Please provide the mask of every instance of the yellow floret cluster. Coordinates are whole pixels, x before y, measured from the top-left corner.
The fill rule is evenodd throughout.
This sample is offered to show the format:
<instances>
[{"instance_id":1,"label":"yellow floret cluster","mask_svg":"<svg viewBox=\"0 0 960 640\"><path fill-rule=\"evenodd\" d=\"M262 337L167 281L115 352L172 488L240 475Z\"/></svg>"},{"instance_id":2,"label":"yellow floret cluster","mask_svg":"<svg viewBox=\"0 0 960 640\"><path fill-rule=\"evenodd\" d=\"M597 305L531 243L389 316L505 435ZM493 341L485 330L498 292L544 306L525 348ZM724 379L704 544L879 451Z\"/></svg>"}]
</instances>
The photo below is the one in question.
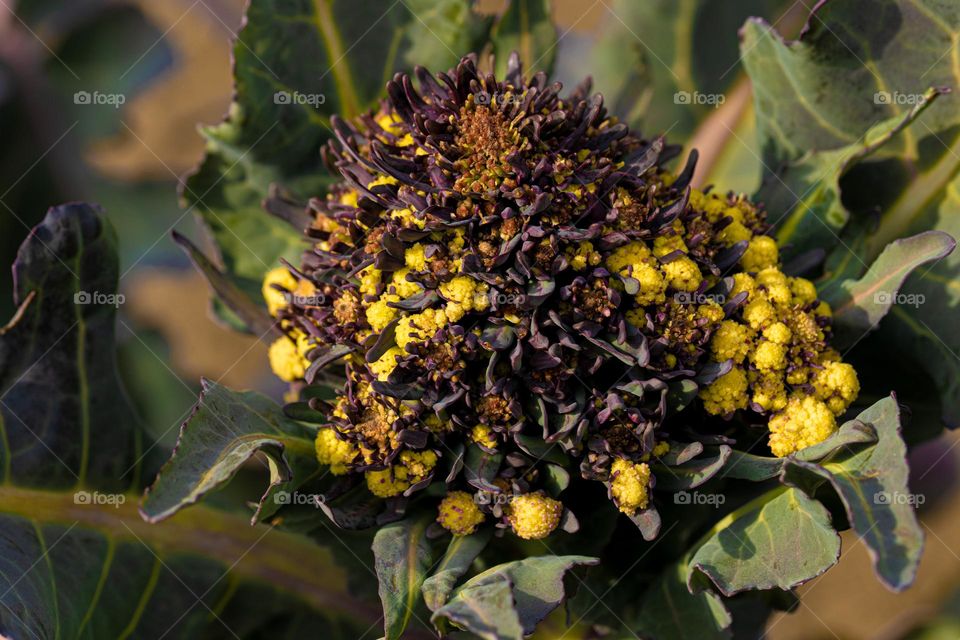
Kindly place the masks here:
<instances>
[{"instance_id":1,"label":"yellow floret cluster","mask_svg":"<svg viewBox=\"0 0 960 640\"><path fill-rule=\"evenodd\" d=\"M622 458L617 458L611 466L611 473L610 492L620 511L628 515L633 515L636 511L645 509L648 505L649 497L648 493L651 476L650 467L645 463L634 463Z\"/></svg>"},{"instance_id":2,"label":"yellow floret cluster","mask_svg":"<svg viewBox=\"0 0 960 640\"><path fill-rule=\"evenodd\" d=\"M799 450L819 443L828 438L837 429L834 415L823 402L811 396L802 396L798 395L791 398L784 409L771 417L768 426L770 433L769 444L773 453L778 456L784 456Z\"/></svg>"},{"instance_id":3,"label":"yellow floret cluster","mask_svg":"<svg viewBox=\"0 0 960 640\"><path fill-rule=\"evenodd\" d=\"M384 470L366 471L365 476L368 489L375 495L382 497L389 497L401 494L414 484L426 479L437 463L437 454L430 450L420 452L412 451L401 452L397 463Z\"/></svg>"},{"instance_id":4,"label":"yellow floret cluster","mask_svg":"<svg viewBox=\"0 0 960 640\"><path fill-rule=\"evenodd\" d=\"M322 428L318 431L315 441L315 447L318 460L321 464L329 465L331 473L335 475L343 475L349 472L349 465L354 462L359 454L357 447L352 443L338 437L333 428Z\"/></svg>"},{"instance_id":5,"label":"yellow floret cluster","mask_svg":"<svg viewBox=\"0 0 960 640\"><path fill-rule=\"evenodd\" d=\"M271 368L275 375L282 380L290 382L303 378L309 365L306 355L310 348L309 340L303 333L297 333L293 338L286 336L276 339L270 346L268 350L268 356Z\"/></svg>"},{"instance_id":6,"label":"yellow floret cluster","mask_svg":"<svg viewBox=\"0 0 960 640\"><path fill-rule=\"evenodd\" d=\"M440 525L455 535L471 535L485 519L484 513L480 510L471 494L463 491L452 491L447 494L439 505L437 521Z\"/></svg>"},{"instance_id":7,"label":"yellow floret cluster","mask_svg":"<svg viewBox=\"0 0 960 640\"><path fill-rule=\"evenodd\" d=\"M296 289L298 282L286 267L280 267L269 270L264 278L262 286L262 294L270 315L275 317L279 310L288 304L287 294Z\"/></svg>"},{"instance_id":8,"label":"yellow floret cluster","mask_svg":"<svg viewBox=\"0 0 960 640\"><path fill-rule=\"evenodd\" d=\"M563 505L558 501L548 497L541 493L528 493L513 497L507 508L507 515L509 522L517 536L524 539L532 540L545 538L556 529L560 522L563 512Z\"/></svg>"},{"instance_id":9,"label":"yellow floret cluster","mask_svg":"<svg viewBox=\"0 0 960 640\"><path fill-rule=\"evenodd\" d=\"M830 307L818 301L815 286L806 279L788 276L780 270L776 240L765 236L751 238L740 262L745 271L733 275L729 297L744 297L739 312L721 322L710 340L711 357L717 362L731 361L734 367L700 392L707 413L725 415L748 408L770 415L770 448L778 456L786 455L821 441L837 430L835 418L845 412L860 391L854 367L840 361L839 355L828 346Z\"/></svg>"}]
</instances>

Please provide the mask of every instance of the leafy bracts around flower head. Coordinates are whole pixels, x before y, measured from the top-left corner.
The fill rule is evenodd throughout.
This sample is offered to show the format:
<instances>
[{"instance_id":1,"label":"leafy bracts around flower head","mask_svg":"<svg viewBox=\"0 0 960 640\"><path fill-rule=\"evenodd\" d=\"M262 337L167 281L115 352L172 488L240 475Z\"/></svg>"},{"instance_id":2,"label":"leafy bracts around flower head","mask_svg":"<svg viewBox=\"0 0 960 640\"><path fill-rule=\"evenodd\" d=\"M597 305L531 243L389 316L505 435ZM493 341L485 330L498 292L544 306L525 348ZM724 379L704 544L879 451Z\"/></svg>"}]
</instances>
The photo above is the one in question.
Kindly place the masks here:
<instances>
[{"instance_id":1,"label":"leafy bracts around flower head","mask_svg":"<svg viewBox=\"0 0 960 640\"><path fill-rule=\"evenodd\" d=\"M440 523L459 534L491 517L523 538L540 538L575 521L552 496L541 460L555 453L577 462L582 478L604 482L618 509L636 519L651 510L655 478L648 463L665 455L675 437L667 420L673 390L701 387L708 412L726 415L747 407L748 389L766 388L766 371L793 371L779 361L799 357L807 367L820 367L829 328L810 283L777 272L777 252L761 209L740 196L701 192L688 186L696 155L677 176L662 166L677 152L658 138L644 140L607 113L600 95L590 95L587 83L566 96L541 73L527 79L513 56L503 80L481 71L470 56L449 73L396 75L379 110L349 121L333 118L336 139L323 150L327 165L343 177L328 195L310 202L309 248L299 266L269 275L263 292L285 335L271 349L271 364L280 378L315 384L319 371L341 360L346 381L337 399L329 404L308 393L299 414L330 416L318 434L317 455L337 475L363 474L370 492L395 502L443 478L452 493L440 507ZM795 346L781 328L809 337L774 315L752 323L751 303L781 295L787 286L785 306L812 322L810 339ZM849 404L847 389L820 392L810 368L808 396ZM791 408L765 405L756 396L750 406L759 412Z\"/></svg>"}]
</instances>

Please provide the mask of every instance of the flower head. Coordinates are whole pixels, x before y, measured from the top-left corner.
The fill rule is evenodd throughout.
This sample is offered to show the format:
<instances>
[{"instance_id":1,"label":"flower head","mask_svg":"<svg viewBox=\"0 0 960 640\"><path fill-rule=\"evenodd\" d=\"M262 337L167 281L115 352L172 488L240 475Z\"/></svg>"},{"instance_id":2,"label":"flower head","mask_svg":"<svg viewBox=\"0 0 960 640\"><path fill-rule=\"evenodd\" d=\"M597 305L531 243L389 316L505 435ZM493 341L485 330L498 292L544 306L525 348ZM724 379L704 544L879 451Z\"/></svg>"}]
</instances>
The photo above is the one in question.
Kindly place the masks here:
<instances>
[{"instance_id":1,"label":"flower head","mask_svg":"<svg viewBox=\"0 0 960 640\"><path fill-rule=\"evenodd\" d=\"M430 483L439 457L460 447L498 458L490 477L520 494L506 509L472 503L480 513L503 519L520 537L541 538L557 527L564 505L546 495L529 440L547 441L578 462L583 479L610 483L612 498L625 514L649 508L651 480L647 462L666 439L670 385L697 382L706 412L726 417L746 409L769 415L785 409L787 393L813 393L815 373L824 367L829 323L809 282L784 275L762 209L741 196L691 188L692 163L675 175L663 166L677 151L659 139L644 140L606 112L601 95L590 95L587 84L566 96L542 74L526 77L514 56L503 79L481 71L469 56L446 74L396 75L378 109L353 120L331 119L335 137L323 151L324 162L341 178L326 197L310 201L309 246L297 270L273 275L265 295L307 287L321 294L307 302L294 294L276 309L278 327L306 345L298 349L291 339L270 351L277 373L287 380L299 380L331 365L346 381L329 407L314 397L309 401L330 416L331 430L318 438L318 458L339 472L364 474L369 491L383 498L409 497ZM837 373L820 377L816 393L833 409L852 399L850 380ZM469 487L461 466L450 460L445 521L454 532L468 526L454 523L451 508L465 500L453 487ZM730 360L733 368L717 378L717 364Z\"/></svg>"},{"instance_id":2,"label":"flower head","mask_svg":"<svg viewBox=\"0 0 960 640\"><path fill-rule=\"evenodd\" d=\"M645 463L634 463L618 457L612 464L611 494L621 512L632 515L638 510L647 508L649 497L649 486L651 475L649 466Z\"/></svg>"},{"instance_id":3,"label":"flower head","mask_svg":"<svg viewBox=\"0 0 960 640\"><path fill-rule=\"evenodd\" d=\"M509 522L517 536L524 539L541 539L546 537L556 529L559 524L563 511L563 505L558 501L539 493L530 493L517 496L509 503L507 511Z\"/></svg>"},{"instance_id":4,"label":"flower head","mask_svg":"<svg viewBox=\"0 0 960 640\"><path fill-rule=\"evenodd\" d=\"M469 493L462 491L450 491L439 504L437 522L455 535L468 535L474 532L479 525L484 521L485 515L478 507L473 497Z\"/></svg>"}]
</instances>

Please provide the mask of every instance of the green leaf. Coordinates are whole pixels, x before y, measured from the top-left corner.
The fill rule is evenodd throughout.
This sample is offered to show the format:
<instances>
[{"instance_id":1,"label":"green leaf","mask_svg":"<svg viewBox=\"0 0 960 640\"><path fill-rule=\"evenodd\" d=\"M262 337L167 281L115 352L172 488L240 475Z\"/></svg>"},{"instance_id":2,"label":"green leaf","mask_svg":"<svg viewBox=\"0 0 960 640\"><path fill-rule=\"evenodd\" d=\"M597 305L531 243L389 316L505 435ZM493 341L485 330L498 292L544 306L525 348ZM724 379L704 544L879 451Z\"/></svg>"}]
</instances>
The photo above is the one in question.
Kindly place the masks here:
<instances>
[{"instance_id":1,"label":"green leaf","mask_svg":"<svg viewBox=\"0 0 960 640\"><path fill-rule=\"evenodd\" d=\"M721 598L710 590L691 593L686 582L689 567L684 563L676 563L669 566L642 597L635 630L646 637L656 638L660 640L718 640L731 637L729 630L732 619Z\"/></svg>"},{"instance_id":2,"label":"green leaf","mask_svg":"<svg viewBox=\"0 0 960 640\"><path fill-rule=\"evenodd\" d=\"M504 578L512 586L514 607L520 621L524 635L532 634L539 623L565 599L563 576L574 567L596 565L599 559L583 556L538 556L495 566L473 577L460 587L446 605L434 613L431 619L435 622L445 617L448 610L461 617L470 618L466 621L450 619L462 624L469 631L479 634L487 627L476 629L468 624L472 618L466 614L482 603L491 606L505 604L499 594ZM482 624L499 615L510 617L509 612L498 613L484 608L477 616L477 624ZM485 635L489 638L511 638L519 636ZM496 584L496 597L492 597L488 588ZM467 600L460 598L463 593L467 593ZM477 597L477 593L484 594L483 598Z\"/></svg>"},{"instance_id":3,"label":"green leaf","mask_svg":"<svg viewBox=\"0 0 960 640\"><path fill-rule=\"evenodd\" d=\"M85 486L94 478L106 488L122 491L139 483L144 445L141 434L129 428L135 420L118 380L113 349L116 311L123 300L116 294L118 271L115 233L97 208L83 203L53 207L21 246L13 268L15 317L0 333L0 458L4 482L25 486L64 487Z\"/></svg>"},{"instance_id":4,"label":"green leaf","mask_svg":"<svg viewBox=\"0 0 960 640\"><path fill-rule=\"evenodd\" d=\"M910 0L891 0L880 5L866 0L820 3L799 41L787 43L762 22L752 21L744 27L745 64L754 87L759 135L766 165L800 196L818 188L816 175L792 178L789 165L808 153L826 152L857 143L874 123L909 117L925 99L931 87L958 87L960 72L950 55L960 34L960 17L946 4L919 4ZM868 237L866 216L855 216L835 251L844 261L852 250L856 254L842 277L857 278L894 240L936 229L957 237L960 231L960 111L955 93L941 96L917 116L914 123L849 171L843 181L844 202L856 213L881 214ZM878 338L891 357L909 359L931 375L941 400L943 418L951 427L960 424L960 359L960 339L955 330L960 294L953 284L960 260L956 252L908 278L899 290L905 300L923 300L922 304L894 307L880 326ZM800 242L792 240L796 252L825 244ZM790 211L774 211L773 220ZM898 382L894 371L886 381Z\"/></svg>"},{"instance_id":5,"label":"green leaf","mask_svg":"<svg viewBox=\"0 0 960 640\"><path fill-rule=\"evenodd\" d=\"M845 423L832 435L822 442L796 452L790 458L806 461L815 461L825 457L840 449L848 449L853 446L877 442L877 436L873 427L858 420L852 420ZM758 482L775 478L780 476L787 458L774 458L756 455L733 450L719 478L743 479Z\"/></svg>"},{"instance_id":6,"label":"green leaf","mask_svg":"<svg viewBox=\"0 0 960 640\"><path fill-rule=\"evenodd\" d=\"M265 526L250 527L248 519L201 505L179 514L159 526L145 523L136 512L136 495L18 488L7 485L0 487L0 521L3 562L0 566L0 626L8 637L114 638L130 634L134 637L206 637L236 633L242 636L259 632L287 633L304 624L330 626L334 638L353 640L377 618L375 605L355 598L347 591L347 576L329 552L303 536L273 530ZM113 503L92 504L95 495L111 499ZM78 496L90 496L88 503Z\"/></svg>"},{"instance_id":7,"label":"green leaf","mask_svg":"<svg viewBox=\"0 0 960 640\"><path fill-rule=\"evenodd\" d=\"M390 640L401 638L413 618L420 619L416 612L420 601L421 587L432 565L432 550L425 534L431 519L425 517L405 519L385 526L377 531L373 544L376 572L379 582L379 593L383 608L385 639Z\"/></svg>"},{"instance_id":8,"label":"green leaf","mask_svg":"<svg viewBox=\"0 0 960 640\"><path fill-rule=\"evenodd\" d=\"M844 503L850 523L868 548L876 571L882 582L894 591L901 591L911 585L916 575L923 546L923 532L917 520L915 509L916 499L908 490L907 448L900 435L899 406L892 396L878 402L860 414L856 419L872 426L879 438L875 446L860 450L839 449L829 458L817 464L795 460L786 461L784 476L786 481L812 488L827 480Z\"/></svg>"},{"instance_id":9,"label":"green leaf","mask_svg":"<svg viewBox=\"0 0 960 640\"><path fill-rule=\"evenodd\" d=\"M18 315L0 332L0 368L3 372L3 436L0 449L6 472L0 487L0 626L5 636L41 638L140 637L208 637L218 635L296 634L299 629L324 626L334 638L356 638L375 616L375 608L347 592L346 574L329 551L304 537L249 524L249 518L200 505L157 526L145 523L136 509L136 493L155 464L126 402L114 364L114 324L116 307L104 302L116 294L117 259L112 229L96 207L78 204L55 207L23 243L16 266ZM89 292L90 305L75 294Z\"/></svg>"},{"instance_id":10,"label":"green leaf","mask_svg":"<svg viewBox=\"0 0 960 640\"><path fill-rule=\"evenodd\" d=\"M702 576L709 578L724 595L731 596L744 590L780 588L790 589L821 574L838 561L840 549L840 538L831 525L828 511L819 503L797 489L781 487L760 497L729 514L710 531L691 559L691 572L688 583L705 586Z\"/></svg>"},{"instance_id":11,"label":"green leaf","mask_svg":"<svg viewBox=\"0 0 960 640\"><path fill-rule=\"evenodd\" d=\"M271 514L284 499L278 492L289 492L320 473L311 430L285 417L280 407L271 400L255 392L234 392L214 382L204 380L200 398L190 417L184 422L174 454L159 472L153 484L145 493L141 510L147 521L157 522L200 500L208 493L221 488L233 478L240 468L258 453L262 453L269 459L270 485L260 504Z\"/></svg>"},{"instance_id":12,"label":"green leaf","mask_svg":"<svg viewBox=\"0 0 960 640\"><path fill-rule=\"evenodd\" d=\"M894 241L885 249L860 279L843 281L833 288L824 290L820 297L830 303L833 309L833 326L836 333L834 344L839 348L853 344L865 334L875 328L898 300L900 289L909 275L921 265L940 260L950 254L956 246L956 241L947 234L937 231L928 231L912 237Z\"/></svg>"},{"instance_id":13,"label":"green leaf","mask_svg":"<svg viewBox=\"0 0 960 640\"><path fill-rule=\"evenodd\" d=\"M851 451L857 445L877 443L878 436L874 427L856 418L845 423L833 434L825 440L815 445L804 448L792 455L793 458L804 461L816 461L826 457L840 450Z\"/></svg>"},{"instance_id":14,"label":"green leaf","mask_svg":"<svg viewBox=\"0 0 960 640\"><path fill-rule=\"evenodd\" d=\"M464 536L453 536L443 558L430 577L423 582L422 589L423 596L427 606L432 611L436 611L446 603L457 582L469 569L471 565L488 544L492 534L492 528L485 527L470 535Z\"/></svg>"},{"instance_id":15,"label":"green leaf","mask_svg":"<svg viewBox=\"0 0 960 640\"><path fill-rule=\"evenodd\" d=\"M669 466L661 464L653 464L653 470L657 480L657 488L672 491L691 489L699 486L708 481L724 468L733 450L727 445L721 445L707 456L695 458L678 466Z\"/></svg>"},{"instance_id":16,"label":"green leaf","mask_svg":"<svg viewBox=\"0 0 960 640\"><path fill-rule=\"evenodd\" d=\"M783 459L760 456L737 450L733 450L721 475L722 478L741 479L759 482L779 477L783 464Z\"/></svg>"},{"instance_id":17,"label":"green leaf","mask_svg":"<svg viewBox=\"0 0 960 640\"><path fill-rule=\"evenodd\" d=\"M493 20L492 16L483 16L473 11L473 3L466 0L403 0L412 17L405 27L404 40L400 47L403 61L402 68L411 69L418 65L425 66L434 72L444 71L456 65L461 56L480 50L488 38Z\"/></svg>"},{"instance_id":18,"label":"green leaf","mask_svg":"<svg viewBox=\"0 0 960 640\"><path fill-rule=\"evenodd\" d=\"M259 306L262 276L282 258L296 264L305 246L300 230L264 210L263 201L275 197L271 185L278 185L285 198L305 204L310 197L323 195L332 180L321 162L320 147L333 136L329 120L334 113L349 119L374 106L394 73L420 63L442 71L487 39L487 21L475 18L468 0L398 2L387 8L378 0L252 0L248 5L245 24L234 47L235 100L223 124L202 129L207 142L207 157L187 182L182 194L185 203L198 212L217 245L225 276Z\"/></svg>"},{"instance_id":19,"label":"green leaf","mask_svg":"<svg viewBox=\"0 0 960 640\"><path fill-rule=\"evenodd\" d=\"M787 259L809 248L828 246L834 243L848 222L849 215L842 202L841 181L855 165L874 154L908 126L940 95L940 91L931 89L924 96L923 100L907 113L886 119L873 126L859 139L852 143L836 149L812 150L787 163L776 173L768 173L755 199L765 204L770 218L777 223L777 238ZM747 34L756 34L755 22L748 22ZM745 48L754 43L745 39Z\"/></svg>"},{"instance_id":20,"label":"green leaf","mask_svg":"<svg viewBox=\"0 0 960 640\"><path fill-rule=\"evenodd\" d=\"M513 584L506 574L498 574L481 584L466 586L460 590L455 598L434 613L432 620L439 622L447 620L481 638L488 640L522 640L524 636L523 628L514 605Z\"/></svg>"},{"instance_id":21,"label":"green leaf","mask_svg":"<svg viewBox=\"0 0 960 640\"><path fill-rule=\"evenodd\" d=\"M516 51L527 75L540 71L550 73L556 53L556 47L558 40L556 29L551 16L551 0L510 0L508 8L495 24L491 34L491 38L496 59L496 73L499 78L505 77L510 55Z\"/></svg>"}]
</instances>

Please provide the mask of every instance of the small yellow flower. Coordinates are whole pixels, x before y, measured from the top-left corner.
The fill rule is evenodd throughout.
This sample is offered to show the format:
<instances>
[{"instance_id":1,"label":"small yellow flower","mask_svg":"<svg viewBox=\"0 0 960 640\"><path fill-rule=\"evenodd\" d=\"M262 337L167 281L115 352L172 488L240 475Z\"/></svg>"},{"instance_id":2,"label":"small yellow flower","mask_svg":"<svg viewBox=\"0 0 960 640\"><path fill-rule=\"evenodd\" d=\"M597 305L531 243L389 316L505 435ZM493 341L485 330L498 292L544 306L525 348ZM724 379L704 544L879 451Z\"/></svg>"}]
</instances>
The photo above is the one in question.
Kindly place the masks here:
<instances>
[{"instance_id":1,"label":"small yellow flower","mask_svg":"<svg viewBox=\"0 0 960 640\"><path fill-rule=\"evenodd\" d=\"M407 345L413 342L423 342L433 337L439 329L448 324L449 319L445 310L441 309L426 309L421 313L411 315L403 318L398 322L395 334L397 345L402 351Z\"/></svg>"},{"instance_id":2,"label":"small yellow flower","mask_svg":"<svg viewBox=\"0 0 960 640\"><path fill-rule=\"evenodd\" d=\"M688 248L680 235L672 235L670 236L663 236L657 237L654 241L653 254L657 257L663 257L676 251L687 252Z\"/></svg>"},{"instance_id":3,"label":"small yellow flower","mask_svg":"<svg viewBox=\"0 0 960 640\"><path fill-rule=\"evenodd\" d=\"M743 292L747 292L747 299L750 300L756 290L757 284L753 277L745 273L740 272L733 275L733 285L730 293L730 297L733 297Z\"/></svg>"},{"instance_id":4,"label":"small yellow flower","mask_svg":"<svg viewBox=\"0 0 960 640\"><path fill-rule=\"evenodd\" d=\"M770 431L769 444L774 455L782 457L824 441L837 430L834 415L825 403L811 396L792 395L784 410L771 417L768 426Z\"/></svg>"},{"instance_id":5,"label":"small yellow flower","mask_svg":"<svg viewBox=\"0 0 960 640\"><path fill-rule=\"evenodd\" d=\"M348 190L341 195L339 200L341 204L352 207L356 208L358 205L359 195L356 191L352 190Z\"/></svg>"},{"instance_id":6,"label":"small yellow flower","mask_svg":"<svg viewBox=\"0 0 960 640\"><path fill-rule=\"evenodd\" d=\"M277 290L273 285L278 285L289 292L294 291L297 287L297 280L286 267L278 267L267 272L263 281L262 290L262 294L267 306L269 312L271 316L275 316L279 310L287 306L287 295L282 291Z\"/></svg>"},{"instance_id":7,"label":"small yellow flower","mask_svg":"<svg viewBox=\"0 0 960 640\"><path fill-rule=\"evenodd\" d=\"M636 511L646 509L649 500L648 489L651 475L649 466L645 463L635 463L622 458L616 458L611 467L611 493L620 511L628 515L633 515Z\"/></svg>"},{"instance_id":8,"label":"small yellow flower","mask_svg":"<svg viewBox=\"0 0 960 640\"><path fill-rule=\"evenodd\" d=\"M613 251L606 259L605 264L612 272L616 272L625 273L627 267L636 265L645 262L650 256L650 250L643 242L635 241L622 246Z\"/></svg>"},{"instance_id":9,"label":"small yellow flower","mask_svg":"<svg viewBox=\"0 0 960 640\"><path fill-rule=\"evenodd\" d=\"M402 466L397 465L383 470L368 471L364 473L367 486L370 492L379 497L387 498L401 494L411 485L407 480L407 470Z\"/></svg>"},{"instance_id":10,"label":"small yellow flower","mask_svg":"<svg viewBox=\"0 0 960 640\"><path fill-rule=\"evenodd\" d=\"M710 347L716 361L721 362L732 358L735 364L739 364L743 362L752 347L753 330L749 327L732 320L726 320L721 322L711 339Z\"/></svg>"},{"instance_id":11,"label":"small yellow flower","mask_svg":"<svg viewBox=\"0 0 960 640\"><path fill-rule=\"evenodd\" d=\"M408 470L408 475L411 483L415 483L425 479L436 465L438 458L437 454L431 450L426 450L422 451L405 451L400 454L399 459L400 463Z\"/></svg>"},{"instance_id":12,"label":"small yellow flower","mask_svg":"<svg viewBox=\"0 0 960 640\"><path fill-rule=\"evenodd\" d=\"M767 267L758 272L756 278L756 282L766 290L767 299L772 303L783 306L789 305L792 299L792 295L787 276L778 269L774 267Z\"/></svg>"},{"instance_id":13,"label":"small yellow flower","mask_svg":"<svg viewBox=\"0 0 960 640\"><path fill-rule=\"evenodd\" d=\"M787 396L785 386L781 377L781 373L778 371L768 374L760 375L753 385L753 392L752 401L766 411L777 411L783 409L787 403Z\"/></svg>"},{"instance_id":14,"label":"small yellow flower","mask_svg":"<svg viewBox=\"0 0 960 640\"><path fill-rule=\"evenodd\" d=\"M779 320L778 316L773 306L763 298L757 297L748 303L743 310L743 317L753 329L760 330Z\"/></svg>"},{"instance_id":15,"label":"small yellow flower","mask_svg":"<svg viewBox=\"0 0 960 640\"><path fill-rule=\"evenodd\" d=\"M637 303L644 306L661 302L665 300L664 292L667 284L663 276L659 270L652 266L646 263L640 263L635 265L631 276L639 282L639 290L635 297Z\"/></svg>"},{"instance_id":16,"label":"small yellow flower","mask_svg":"<svg viewBox=\"0 0 960 640\"><path fill-rule=\"evenodd\" d=\"M723 228L717 236L718 240L729 246L745 240L748 241L752 238L752 232L742 222L735 221ZM738 209L730 208L728 211L732 210L740 213Z\"/></svg>"},{"instance_id":17,"label":"small yellow flower","mask_svg":"<svg viewBox=\"0 0 960 640\"><path fill-rule=\"evenodd\" d=\"M415 282L408 280L407 275L411 272L407 267L394 272L391 282L393 288L392 292L400 299L404 299L412 296L422 291L421 285Z\"/></svg>"},{"instance_id":18,"label":"small yellow flower","mask_svg":"<svg viewBox=\"0 0 960 640\"><path fill-rule=\"evenodd\" d=\"M377 471L366 471L365 477L368 488L373 494L382 497L389 497L401 494L412 485L424 480L436 465L437 459L437 454L429 449L421 452L407 451L402 452L398 458L398 463L386 469Z\"/></svg>"},{"instance_id":19,"label":"small yellow flower","mask_svg":"<svg viewBox=\"0 0 960 640\"><path fill-rule=\"evenodd\" d=\"M426 269L427 261L425 254L425 248L420 242L405 250L405 263L408 268L413 271L423 271Z\"/></svg>"},{"instance_id":20,"label":"small yellow flower","mask_svg":"<svg viewBox=\"0 0 960 640\"><path fill-rule=\"evenodd\" d=\"M284 381L291 382L303 378L309 363L304 354L307 346L305 336L300 336L296 342L287 336L283 336L272 343L268 351L268 356L271 367L275 375Z\"/></svg>"},{"instance_id":21,"label":"small yellow flower","mask_svg":"<svg viewBox=\"0 0 960 640\"><path fill-rule=\"evenodd\" d=\"M484 446L490 449L496 449L498 442L496 435L489 426L478 424L471 431L471 439L476 443Z\"/></svg>"},{"instance_id":22,"label":"small yellow flower","mask_svg":"<svg viewBox=\"0 0 960 640\"><path fill-rule=\"evenodd\" d=\"M465 313L472 311L481 311L489 307L489 300L487 296L488 286L468 276L458 276L440 285L439 292L448 302L446 309L446 314L452 323L461 319Z\"/></svg>"},{"instance_id":23,"label":"small yellow flower","mask_svg":"<svg viewBox=\"0 0 960 640\"><path fill-rule=\"evenodd\" d=\"M559 524L563 511L563 505L558 501L550 498L541 493L529 493L514 497L506 509L508 519L516 535L521 538L531 540L544 538L556 529Z\"/></svg>"},{"instance_id":24,"label":"small yellow flower","mask_svg":"<svg viewBox=\"0 0 960 640\"><path fill-rule=\"evenodd\" d=\"M817 398L824 401L835 415L842 415L858 395L860 387L856 371L850 364L839 362L829 362L814 376L813 383Z\"/></svg>"},{"instance_id":25,"label":"small yellow flower","mask_svg":"<svg viewBox=\"0 0 960 640\"><path fill-rule=\"evenodd\" d=\"M359 290L361 294L365 296L375 296L382 279L382 272L371 265L358 272L361 279Z\"/></svg>"},{"instance_id":26,"label":"small yellow flower","mask_svg":"<svg viewBox=\"0 0 960 640\"><path fill-rule=\"evenodd\" d=\"M775 240L768 236L756 236L750 241L746 250L740 259L740 263L746 271L756 272L768 267L773 267L777 265L779 260L778 248Z\"/></svg>"},{"instance_id":27,"label":"small yellow flower","mask_svg":"<svg viewBox=\"0 0 960 640\"><path fill-rule=\"evenodd\" d=\"M703 400L705 410L714 415L724 415L747 407L747 389L748 383L746 375L743 370L735 366L731 371L717 379L713 383L702 390L700 395Z\"/></svg>"},{"instance_id":28,"label":"small yellow flower","mask_svg":"<svg viewBox=\"0 0 960 640\"><path fill-rule=\"evenodd\" d=\"M711 301L699 306L697 310L697 317L706 319L711 324L718 323L724 319L724 315L723 308L715 302Z\"/></svg>"},{"instance_id":29,"label":"small yellow flower","mask_svg":"<svg viewBox=\"0 0 960 640\"><path fill-rule=\"evenodd\" d=\"M763 333L763 337L771 342L781 345L785 345L789 344L792 337L792 334L789 328L782 322L777 322L764 329Z\"/></svg>"},{"instance_id":30,"label":"small yellow flower","mask_svg":"<svg viewBox=\"0 0 960 640\"><path fill-rule=\"evenodd\" d=\"M330 472L335 475L343 475L349 472L349 466L360 452L355 445L348 441L340 439L333 428L321 428L316 435L315 445L316 453L319 463L330 466Z\"/></svg>"},{"instance_id":31,"label":"small yellow flower","mask_svg":"<svg viewBox=\"0 0 960 640\"><path fill-rule=\"evenodd\" d=\"M365 315L368 323L375 332L381 331L391 323L396 317L399 309L389 306L389 302L397 302L400 297L390 294L386 294L367 308Z\"/></svg>"},{"instance_id":32,"label":"small yellow flower","mask_svg":"<svg viewBox=\"0 0 960 640\"><path fill-rule=\"evenodd\" d=\"M790 285L791 291L793 295L793 301L804 306L816 300L817 296L817 291L815 285L811 282L803 278L791 278Z\"/></svg>"},{"instance_id":33,"label":"small yellow flower","mask_svg":"<svg viewBox=\"0 0 960 640\"><path fill-rule=\"evenodd\" d=\"M786 368L786 350L784 346L775 342L765 340L761 340L754 351L751 356L751 361L759 370L776 371L781 371Z\"/></svg>"},{"instance_id":34,"label":"small yellow flower","mask_svg":"<svg viewBox=\"0 0 960 640\"><path fill-rule=\"evenodd\" d=\"M702 275L696 263L688 257L682 257L662 265L661 268L669 285L675 289L689 292L694 291L698 288L702 281Z\"/></svg>"},{"instance_id":35,"label":"small yellow flower","mask_svg":"<svg viewBox=\"0 0 960 640\"><path fill-rule=\"evenodd\" d=\"M439 505L437 522L455 535L471 535L485 519L485 515L479 508L471 495L463 491L452 491L446 495Z\"/></svg>"},{"instance_id":36,"label":"small yellow flower","mask_svg":"<svg viewBox=\"0 0 960 640\"><path fill-rule=\"evenodd\" d=\"M405 355L404 351L398 347L392 347L385 352L379 359L369 365L371 372L381 381L386 381L397 365L397 358Z\"/></svg>"}]
</instances>

